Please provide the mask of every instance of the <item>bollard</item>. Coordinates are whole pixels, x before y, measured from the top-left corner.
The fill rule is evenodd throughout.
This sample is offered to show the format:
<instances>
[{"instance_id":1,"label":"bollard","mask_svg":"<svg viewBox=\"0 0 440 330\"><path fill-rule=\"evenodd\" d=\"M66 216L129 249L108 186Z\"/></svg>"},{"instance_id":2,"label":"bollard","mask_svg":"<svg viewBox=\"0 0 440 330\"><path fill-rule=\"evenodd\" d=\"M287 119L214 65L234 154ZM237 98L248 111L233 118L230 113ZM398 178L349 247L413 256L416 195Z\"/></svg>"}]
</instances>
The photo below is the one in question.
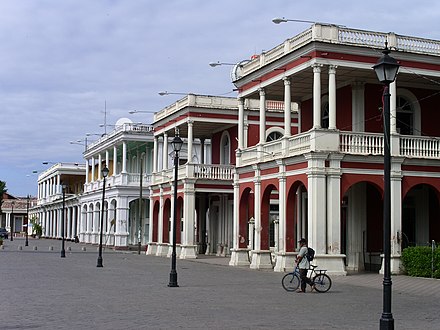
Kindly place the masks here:
<instances>
[{"instance_id":1,"label":"bollard","mask_svg":"<svg viewBox=\"0 0 440 330\"><path fill-rule=\"evenodd\" d=\"M24 248L20 245L18 247L19 252L20 251Z\"/></svg>"},{"instance_id":2,"label":"bollard","mask_svg":"<svg viewBox=\"0 0 440 330\"><path fill-rule=\"evenodd\" d=\"M4 250L4 245L0 245L0 249L3 250Z\"/></svg>"},{"instance_id":3,"label":"bollard","mask_svg":"<svg viewBox=\"0 0 440 330\"><path fill-rule=\"evenodd\" d=\"M71 247L69 245L67 248L67 251L71 251Z\"/></svg>"},{"instance_id":4,"label":"bollard","mask_svg":"<svg viewBox=\"0 0 440 330\"><path fill-rule=\"evenodd\" d=\"M33 249L35 252L37 250L37 246L34 246Z\"/></svg>"},{"instance_id":5,"label":"bollard","mask_svg":"<svg viewBox=\"0 0 440 330\"><path fill-rule=\"evenodd\" d=\"M49 251L53 251L53 246L49 246Z\"/></svg>"},{"instance_id":6,"label":"bollard","mask_svg":"<svg viewBox=\"0 0 440 330\"><path fill-rule=\"evenodd\" d=\"M81 249L82 251L86 251L86 247L82 247Z\"/></svg>"}]
</instances>

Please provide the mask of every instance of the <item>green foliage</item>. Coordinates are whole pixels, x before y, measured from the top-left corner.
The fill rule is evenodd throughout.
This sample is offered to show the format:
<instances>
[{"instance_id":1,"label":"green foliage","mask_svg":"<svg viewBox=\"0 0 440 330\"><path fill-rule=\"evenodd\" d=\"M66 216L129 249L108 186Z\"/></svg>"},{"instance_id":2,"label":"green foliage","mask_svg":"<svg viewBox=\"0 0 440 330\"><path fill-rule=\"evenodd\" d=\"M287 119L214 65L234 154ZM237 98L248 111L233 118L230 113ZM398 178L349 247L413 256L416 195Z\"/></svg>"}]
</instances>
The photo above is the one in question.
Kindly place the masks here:
<instances>
[{"instance_id":1,"label":"green foliage","mask_svg":"<svg viewBox=\"0 0 440 330\"><path fill-rule=\"evenodd\" d=\"M6 186L6 182L0 180L0 214L2 213L1 206L2 208L3 198L3 194L7 192Z\"/></svg>"},{"instance_id":2,"label":"green foliage","mask_svg":"<svg viewBox=\"0 0 440 330\"><path fill-rule=\"evenodd\" d=\"M42 225L38 222L38 217L34 216L29 220L32 225L32 235L41 236L43 231Z\"/></svg>"},{"instance_id":3,"label":"green foliage","mask_svg":"<svg viewBox=\"0 0 440 330\"><path fill-rule=\"evenodd\" d=\"M402 252L402 261L406 271L408 275L418 277L432 277L432 248L429 246L418 246L416 247L411 247L405 248ZM434 269L433 278L440 278L440 249L436 248L434 251Z\"/></svg>"}]
</instances>

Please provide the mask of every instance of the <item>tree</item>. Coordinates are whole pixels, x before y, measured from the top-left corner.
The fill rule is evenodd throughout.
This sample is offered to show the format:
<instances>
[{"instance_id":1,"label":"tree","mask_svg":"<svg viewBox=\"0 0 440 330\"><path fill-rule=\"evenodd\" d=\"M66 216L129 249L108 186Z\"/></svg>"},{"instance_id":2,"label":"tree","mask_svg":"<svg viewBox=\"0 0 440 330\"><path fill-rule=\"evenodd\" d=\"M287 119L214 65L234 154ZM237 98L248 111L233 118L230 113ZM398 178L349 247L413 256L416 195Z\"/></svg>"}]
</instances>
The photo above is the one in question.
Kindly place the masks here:
<instances>
[{"instance_id":1,"label":"tree","mask_svg":"<svg viewBox=\"0 0 440 330\"><path fill-rule=\"evenodd\" d=\"M0 217L2 213L3 195L4 197L4 195L7 191L6 186L6 182L0 180Z\"/></svg>"}]
</instances>

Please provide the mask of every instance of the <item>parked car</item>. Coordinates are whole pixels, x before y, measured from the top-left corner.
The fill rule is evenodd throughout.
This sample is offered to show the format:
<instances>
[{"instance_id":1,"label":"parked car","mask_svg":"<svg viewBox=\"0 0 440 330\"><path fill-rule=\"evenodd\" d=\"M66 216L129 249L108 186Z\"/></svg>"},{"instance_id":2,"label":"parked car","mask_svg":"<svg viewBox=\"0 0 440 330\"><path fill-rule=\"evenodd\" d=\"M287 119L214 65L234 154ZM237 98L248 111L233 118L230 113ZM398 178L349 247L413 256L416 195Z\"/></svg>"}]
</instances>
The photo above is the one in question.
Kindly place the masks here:
<instances>
[{"instance_id":1,"label":"parked car","mask_svg":"<svg viewBox=\"0 0 440 330\"><path fill-rule=\"evenodd\" d=\"M8 239L8 234L9 234L7 230L4 228L0 228L0 238L3 238Z\"/></svg>"}]
</instances>

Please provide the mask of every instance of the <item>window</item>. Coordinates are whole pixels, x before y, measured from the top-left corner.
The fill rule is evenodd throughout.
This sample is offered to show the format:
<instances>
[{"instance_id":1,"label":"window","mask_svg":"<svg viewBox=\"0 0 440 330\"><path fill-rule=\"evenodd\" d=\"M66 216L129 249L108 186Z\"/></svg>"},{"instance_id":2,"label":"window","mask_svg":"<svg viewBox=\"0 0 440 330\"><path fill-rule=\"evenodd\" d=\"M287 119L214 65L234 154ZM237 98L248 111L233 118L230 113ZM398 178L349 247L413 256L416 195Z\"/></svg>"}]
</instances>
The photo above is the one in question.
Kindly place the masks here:
<instances>
[{"instance_id":1,"label":"window","mask_svg":"<svg viewBox=\"0 0 440 330\"><path fill-rule=\"evenodd\" d=\"M277 131L274 131L272 132L267 135L266 142L268 142L278 140L283 136L281 132Z\"/></svg>"}]
</instances>

